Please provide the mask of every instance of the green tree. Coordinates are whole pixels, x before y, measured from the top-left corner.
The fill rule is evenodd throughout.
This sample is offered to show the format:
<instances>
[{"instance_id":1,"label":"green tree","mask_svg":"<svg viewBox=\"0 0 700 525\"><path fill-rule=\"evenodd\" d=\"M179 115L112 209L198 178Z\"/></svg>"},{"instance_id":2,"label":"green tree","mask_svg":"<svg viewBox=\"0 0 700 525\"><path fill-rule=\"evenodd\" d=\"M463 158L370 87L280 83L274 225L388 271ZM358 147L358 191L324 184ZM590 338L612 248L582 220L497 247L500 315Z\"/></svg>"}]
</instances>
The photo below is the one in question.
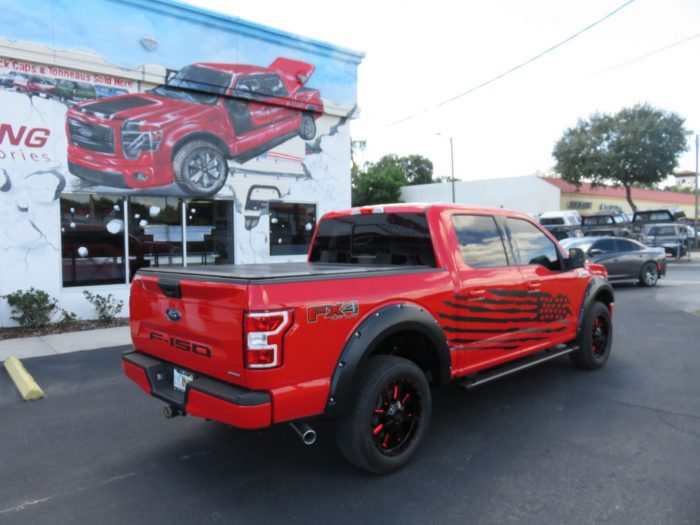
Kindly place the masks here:
<instances>
[{"instance_id":1,"label":"green tree","mask_svg":"<svg viewBox=\"0 0 700 525\"><path fill-rule=\"evenodd\" d=\"M366 169L357 179L352 189L352 200L353 206L358 206L398 202L400 197L400 188L407 184L407 180L402 170L397 166L386 165L379 163L375 164L369 163Z\"/></svg>"},{"instance_id":2,"label":"green tree","mask_svg":"<svg viewBox=\"0 0 700 525\"><path fill-rule=\"evenodd\" d=\"M393 154L384 156L375 163L366 163L363 169L359 168L353 158L352 173L352 196L353 206L397 202L400 198L400 190L401 186L417 184L424 184L433 182L433 166L431 160L419 155L399 156ZM364 149L365 143L353 143L353 153Z\"/></svg>"},{"instance_id":3,"label":"green tree","mask_svg":"<svg viewBox=\"0 0 700 525\"><path fill-rule=\"evenodd\" d=\"M629 108L624 108L615 115L595 113L586 120L580 119L575 127L567 129L556 144L553 153L556 163L556 169L563 179L578 186L584 181L589 181L594 186L608 183L625 188L627 200L633 210L637 209L632 199L631 190L634 186L651 187L660 182L677 167L679 155L686 150L686 132L683 118L674 113L657 109L646 103Z\"/></svg>"}]
</instances>

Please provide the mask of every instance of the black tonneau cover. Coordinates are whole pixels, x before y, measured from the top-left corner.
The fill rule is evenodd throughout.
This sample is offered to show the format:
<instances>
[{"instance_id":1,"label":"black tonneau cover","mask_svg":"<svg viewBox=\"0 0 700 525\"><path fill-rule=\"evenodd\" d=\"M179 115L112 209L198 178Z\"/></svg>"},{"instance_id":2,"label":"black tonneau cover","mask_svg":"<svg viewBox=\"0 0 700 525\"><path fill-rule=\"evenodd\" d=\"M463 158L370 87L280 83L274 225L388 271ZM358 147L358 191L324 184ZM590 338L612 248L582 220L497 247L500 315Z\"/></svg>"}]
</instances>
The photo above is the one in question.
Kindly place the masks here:
<instances>
[{"instance_id":1,"label":"black tonneau cover","mask_svg":"<svg viewBox=\"0 0 700 525\"><path fill-rule=\"evenodd\" d=\"M444 270L427 266L399 265L389 265L385 266L349 264L296 262L298 263L249 264L219 265L215 266L207 265L199 265L186 267L148 268L141 268L137 273L144 276L152 276L175 280L194 280L219 282L223 281L246 282L256 281L265 282L292 282L308 280L316 280L409 274L440 271Z\"/></svg>"}]
</instances>

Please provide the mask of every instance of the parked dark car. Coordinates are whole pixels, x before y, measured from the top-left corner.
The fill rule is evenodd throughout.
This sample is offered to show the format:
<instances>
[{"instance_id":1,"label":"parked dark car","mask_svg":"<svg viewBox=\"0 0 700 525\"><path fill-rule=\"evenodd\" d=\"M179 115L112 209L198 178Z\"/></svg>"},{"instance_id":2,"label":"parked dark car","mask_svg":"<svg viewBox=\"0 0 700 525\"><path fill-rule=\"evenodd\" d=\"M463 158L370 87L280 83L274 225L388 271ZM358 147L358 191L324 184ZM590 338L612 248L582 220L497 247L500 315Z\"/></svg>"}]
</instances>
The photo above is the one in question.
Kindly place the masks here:
<instances>
[{"instance_id":1,"label":"parked dark car","mask_svg":"<svg viewBox=\"0 0 700 525\"><path fill-rule=\"evenodd\" d=\"M614 236L627 237L631 235L631 222L627 215L615 210L608 210L594 213L583 217L581 226L584 236Z\"/></svg>"},{"instance_id":2,"label":"parked dark car","mask_svg":"<svg viewBox=\"0 0 700 525\"><path fill-rule=\"evenodd\" d=\"M655 286L661 276L666 275L666 254L664 248L651 248L631 239L616 237L584 237L577 239L563 239L560 243L565 249L577 248L581 249L591 261L605 266L608 272L608 277L611 282L634 281L643 286Z\"/></svg>"}]
</instances>

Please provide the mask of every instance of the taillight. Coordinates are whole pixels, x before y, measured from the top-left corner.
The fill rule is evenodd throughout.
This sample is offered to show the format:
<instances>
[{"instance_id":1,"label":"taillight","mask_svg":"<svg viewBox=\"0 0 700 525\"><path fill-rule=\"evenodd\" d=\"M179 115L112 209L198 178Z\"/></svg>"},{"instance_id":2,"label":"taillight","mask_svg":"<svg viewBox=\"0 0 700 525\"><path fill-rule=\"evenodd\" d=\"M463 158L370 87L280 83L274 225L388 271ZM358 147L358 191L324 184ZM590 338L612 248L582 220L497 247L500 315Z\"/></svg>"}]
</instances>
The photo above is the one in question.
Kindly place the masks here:
<instances>
[{"instance_id":1,"label":"taillight","mask_svg":"<svg viewBox=\"0 0 700 525\"><path fill-rule=\"evenodd\" d=\"M282 362L283 340L285 334L292 325L292 310L281 310L269 312L247 312L245 318L245 332L244 336L245 346L245 362L247 368L272 368L281 366Z\"/></svg>"}]
</instances>

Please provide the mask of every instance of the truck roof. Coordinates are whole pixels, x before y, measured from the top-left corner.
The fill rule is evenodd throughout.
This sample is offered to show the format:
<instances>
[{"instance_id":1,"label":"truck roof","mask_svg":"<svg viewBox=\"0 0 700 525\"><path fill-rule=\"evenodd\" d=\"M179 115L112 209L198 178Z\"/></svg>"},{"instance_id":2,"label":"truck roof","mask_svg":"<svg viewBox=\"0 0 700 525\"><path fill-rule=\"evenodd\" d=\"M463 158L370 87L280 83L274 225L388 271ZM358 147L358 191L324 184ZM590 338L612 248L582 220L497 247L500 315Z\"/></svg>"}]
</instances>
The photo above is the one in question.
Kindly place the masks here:
<instances>
[{"instance_id":1,"label":"truck roof","mask_svg":"<svg viewBox=\"0 0 700 525\"><path fill-rule=\"evenodd\" d=\"M500 208L472 205L467 205L448 203L394 203L392 204L386 204L370 205L338 210L327 213L322 218L329 218L346 216L351 215L377 213L425 213L429 210L435 210L439 212L447 210L458 210L466 212L486 212L498 215L504 214L521 216L530 219L532 218L524 213L504 208Z\"/></svg>"}]
</instances>

